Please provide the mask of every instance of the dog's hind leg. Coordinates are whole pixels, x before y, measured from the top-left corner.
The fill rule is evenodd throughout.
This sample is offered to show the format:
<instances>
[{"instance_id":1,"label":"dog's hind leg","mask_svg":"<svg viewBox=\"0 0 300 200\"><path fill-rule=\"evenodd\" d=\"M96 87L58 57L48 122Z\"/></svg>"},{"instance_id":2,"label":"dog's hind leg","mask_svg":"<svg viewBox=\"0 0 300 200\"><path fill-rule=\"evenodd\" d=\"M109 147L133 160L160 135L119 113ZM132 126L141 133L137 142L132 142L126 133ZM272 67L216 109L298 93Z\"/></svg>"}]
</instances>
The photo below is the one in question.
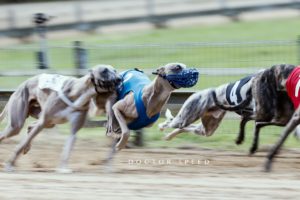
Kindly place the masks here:
<instances>
[{"instance_id":1,"label":"dog's hind leg","mask_svg":"<svg viewBox=\"0 0 300 200\"><path fill-rule=\"evenodd\" d=\"M8 171L12 171L16 161L20 154L24 149L24 148L30 144L32 140L44 127L45 121L42 119L37 122L37 123L32 129L25 139L19 144L13 154L10 158L8 162L6 163L5 170Z\"/></svg>"},{"instance_id":2,"label":"dog's hind leg","mask_svg":"<svg viewBox=\"0 0 300 200\"><path fill-rule=\"evenodd\" d=\"M178 135L184 132L189 132L189 129L188 131L187 127L181 129L179 128L177 128L168 134L164 137L164 140L168 140L167 141L171 140ZM195 125L191 125L189 126L193 126Z\"/></svg>"},{"instance_id":3,"label":"dog's hind leg","mask_svg":"<svg viewBox=\"0 0 300 200\"><path fill-rule=\"evenodd\" d=\"M202 131L201 135L210 136L212 135L219 126L224 117L226 113L226 111L221 111L223 112L218 112L218 114L212 113L207 114L202 117L201 121L203 125L204 130Z\"/></svg>"},{"instance_id":4,"label":"dog's hind leg","mask_svg":"<svg viewBox=\"0 0 300 200\"><path fill-rule=\"evenodd\" d=\"M224 116L226 112L227 111L221 111L223 112L218 112L217 116L216 113L210 113L203 116L201 120L202 123L196 125L192 124L183 128L178 128L173 131L167 135L164 139L166 140L170 140L175 137L181 133L186 132L194 133L194 134L202 136L211 136L215 131L218 127Z\"/></svg>"},{"instance_id":5,"label":"dog's hind leg","mask_svg":"<svg viewBox=\"0 0 300 200\"><path fill-rule=\"evenodd\" d=\"M296 127L300 122L300 108L298 108L295 112L290 120L284 129L282 133L280 138L273 148L272 148L267 157L267 160L265 164L265 171L270 171L271 169L272 162L274 157L278 152L281 147L289 135Z\"/></svg>"},{"instance_id":6,"label":"dog's hind leg","mask_svg":"<svg viewBox=\"0 0 300 200\"><path fill-rule=\"evenodd\" d=\"M83 112L75 112L77 113L72 113L69 119L69 120L71 124L71 134L67 140L64 147L61 157L61 161L58 170L57 168L57 172L64 173L71 173L72 171L72 170L68 168L68 163L72 149L73 149L76 139L76 134L78 131L84 124L87 112L81 113Z\"/></svg>"},{"instance_id":7,"label":"dog's hind leg","mask_svg":"<svg viewBox=\"0 0 300 200\"><path fill-rule=\"evenodd\" d=\"M240 120L240 124L238 136L235 142L238 145L242 144L244 140L245 136L245 127L247 122L250 121L250 118L246 117L242 117L241 122Z\"/></svg>"},{"instance_id":8,"label":"dog's hind leg","mask_svg":"<svg viewBox=\"0 0 300 200\"><path fill-rule=\"evenodd\" d=\"M24 125L25 121L28 116L28 108L29 110L28 101L28 92L23 91L21 94L13 94L10 99L6 106L7 111L6 111L8 115L7 117L8 119L8 123L4 130L0 134L0 143L3 139L8 138L17 135L20 131Z\"/></svg>"}]
</instances>

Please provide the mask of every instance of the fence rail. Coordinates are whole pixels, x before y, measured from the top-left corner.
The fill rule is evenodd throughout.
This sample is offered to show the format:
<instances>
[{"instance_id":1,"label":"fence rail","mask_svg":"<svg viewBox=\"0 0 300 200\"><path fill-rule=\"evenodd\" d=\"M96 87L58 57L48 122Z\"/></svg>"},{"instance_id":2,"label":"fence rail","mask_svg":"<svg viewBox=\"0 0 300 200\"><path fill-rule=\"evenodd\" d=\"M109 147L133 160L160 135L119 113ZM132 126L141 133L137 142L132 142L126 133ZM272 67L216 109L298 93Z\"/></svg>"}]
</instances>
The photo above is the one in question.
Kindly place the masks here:
<instances>
[{"instance_id":1,"label":"fence rail","mask_svg":"<svg viewBox=\"0 0 300 200\"><path fill-rule=\"evenodd\" d=\"M194 93L195 92L188 92L184 91L186 92L174 92L172 93L170 98L162 112L164 113L166 108L168 108L172 110L173 112L177 112L180 108L181 106L188 97ZM15 90L0 90L0 109L2 110L12 94ZM101 127L105 125L106 121L104 120L99 121L95 121L87 120L85 124L85 127L94 127L99 126Z\"/></svg>"},{"instance_id":2,"label":"fence rail","mask_svg":"<svg viewBox=\"0 0 300 200\"><path fill-rule=\"evenodd\" d=\"M244 42L240 41L230 42L200 42L178 43L148 44L132 44L134 45L124 44L96 45L85 43L80 47L86 50L84 57L86 62L86 66L93 66L102 63L110 64L119 69L133 68L135 67L140 68L146 71L152 69L165 63L177 61L197 68L201 68L204 74L236 74L240 72L240 74L252 73L258 69L279 63L300 63L300 40L296 38L293 40L286 40L254 41ZM0 48L0 74L5 75L13 75L16 70L21 71L25 74L34 75L33 71L38 65L35 56L36 52L40 50L38 45L22 45L17 47L4 48ZM72 73L75 69L78 57L75 45L69 45L61 46L49 45L47 48L50 70L62 72L65 74Z\"/></svg>"},{"instance_id":3,"label":"fence rail","mask_svg":"<svg viewBox=\"0 0 300 200\"><path fill-rule=\"evenodd\" d=\"M99 11L94 10L86 12L80 3L74 3L75 16L74 19L66 17L65 10L61 10L61 8L57 8L53 10L60 10L59 16L60 15L62 19L56 20L60 23L51 23L48 27L48 31L57 31L71 29L89 31L101 26L136 23L143 22L149 22L158 26L162 26L166 21L182 18L216 15L224 15L236 19L239 14L245 12L280 9L290 8L291 9L300 9L300 3L298 0L286 1L271 1L267 0L257 1L236 1L222 0L206 3L194 1L188 1L188 0L172 2L173 1L162 1L146 0L144 1L136 1L132 2L128 1L107 2L102 3L94 7L99 7ZM17 26L16 11L12 8L8 8L8 16L2 19L3 21L7 21L11 24L7 27L0 26L0 36L18 37L19 38L26 37L34 33L34 29L32 28L31 19L27 17L30 14L25 12L27 21L24 26ZM90 13L96 12L96 15L84 19L85 12ZM23 12L24 9L18 9L18 15ZM23 16L21 21L26 21ZM40 5L39 10L43 10ZM26 9L30 10L30 6ZM169 10L171 6L173 9ZM48 12L52 13L47 9Z\"/></svg>"}]
</instances>

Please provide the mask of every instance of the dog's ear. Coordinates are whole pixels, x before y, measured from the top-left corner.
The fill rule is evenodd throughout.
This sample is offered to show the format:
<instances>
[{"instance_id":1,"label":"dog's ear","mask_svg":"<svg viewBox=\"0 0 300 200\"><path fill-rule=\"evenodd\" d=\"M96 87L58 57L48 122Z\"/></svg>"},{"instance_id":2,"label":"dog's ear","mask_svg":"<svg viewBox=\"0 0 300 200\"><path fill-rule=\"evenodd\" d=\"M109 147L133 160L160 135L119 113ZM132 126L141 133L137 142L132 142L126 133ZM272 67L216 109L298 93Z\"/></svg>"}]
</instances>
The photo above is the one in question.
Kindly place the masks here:
<instances>
[{"instance_id":1,"label":"dog's ear","mask_svg":"<svg viewBox=\"0 0 300 200\"><path fill-rule=\"evenodd\" d=\"M169 109L167 109L165 113L165 116L168 120L172 120L174 117Z\"/></svg>"},{"instance_id":2,"label":"dog's ear","mask_svg":"<svg viewBox=\"0 0 300 200\"><path fill-rule=\"evenodd\" d=\"M280 66L278 66L274 68L274 74L276 83L276 87L277 91L283 91L285 88L286 80L283 76L283 73L284 67Z\"/></svg>"},{"instance_id":3,"label":"dog's ear","mask_svg":"<svg viewBox=\"0 0 300 200\"><path fill-rule=\"evenodd\" d=\"M93 70L91 69L89 69L88 72L90 76L89 77L87 80L87 84L91 83L95 81L95 76L94 78Z\"/></svg>"},{"instance_id":4,"label":"dog's ear","mask_svg":"<svg viewBox=\"0 0 300 200\"><path fill-rule=\"evenodd\" d=\"M154 71L153 70L152 74L157 75L165 75L165 69L162 65L162 67L160 67Z\"/></svg>"}]
</instances>

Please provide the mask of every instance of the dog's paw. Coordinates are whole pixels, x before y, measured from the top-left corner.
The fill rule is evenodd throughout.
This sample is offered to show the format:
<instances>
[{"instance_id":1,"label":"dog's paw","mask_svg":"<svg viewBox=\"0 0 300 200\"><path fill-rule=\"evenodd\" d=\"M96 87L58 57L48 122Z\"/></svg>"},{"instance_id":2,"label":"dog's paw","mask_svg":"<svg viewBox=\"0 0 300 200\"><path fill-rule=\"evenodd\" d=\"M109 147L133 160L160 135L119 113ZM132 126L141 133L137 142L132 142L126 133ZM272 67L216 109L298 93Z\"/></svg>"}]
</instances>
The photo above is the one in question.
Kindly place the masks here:
<instances>
[{"instance_id":1,"label":"dog's paw","mask_svg":"<svg viewBox=\"0 0 300 200\"><path fill-rule=\"evenodd\" d=\"M249 156L251 156L255 154L257 150L257 148L254 148L252 147L249 152Z\"/></svg>"},{"instance_id":2,"label":"dog's paw","mask_svg":"<svg viewBox=\"0 0 300 200\"><path fill-rule=\"evenodd\" d=\"M173 138L169 136L165 136L164 138L163 136L163 140L168 141L169 141Z\"/></svg>"},{"instance_id":3,"label":"dog's paw","mask_svg":"<svg viewBox=\"0 0 300 200\"><path fill-rule=\"evenodd\" d=\"M23 150L23 153L24 155L28 153L31 148L31 144L27 145Z\"/></svg>"},{"instance_id":4,"label":"dog's paw","mask_svg":"<svg viewBox=\"0 0 300 200\"><path fill-rule=\"evenodd\" d=\"M239 139L239 138L235 141L236 145L241 145L243 143L243 139Z\"/></svg>"},{"instance_id":5,"label":"dog's paw","mask_svg":"<svg viewBox=\"0 0 300 200\"><path fill-rule=\"evenodd\" d=\"M164 125L165 124L162 123L158 124L158 128L160 131L164 131L165 129Z\"/></svg>"},{"instance_id":6,"label":"dog's paw","mask_svg":"<svg viewBox=\"0 0 300 200\"><path fill-rule=\"evenodd\" d=\"M7 172L13 172L14 170L14 169L13 165L9 163L5 163L4 166L4 171Z\"/></svg>"},{"instance_id":7,"label":"dog's paw","mask_svg":"<svg viewBox=\"0 0 300 200\"><path fill-rule=\"evenodd\" d=\"M124 148L126 147L118 144L115 146L115 150L118 151L120 151Z\"/></svg>"},{"instance_id":8,"label":"dog's paw","mask_svg":"<svg viewBox=\"0 0 300 200\"><path fill-rule=\"evenodd\" d=\"M176 135L174 135L171 133L168 134L163 137L163 140L169 141L173 139Z\"/></svg>"},{"instance_id":9,"label":"dog's paw","mask_svg":"<svg viewBox=\"0 0 300 200\"><path fill-rule=\"evenodd\" d=\"M64 167L59 167L61 168L57 168L56 171L57 173L66 174L71 174L73 172L72 169Z\"/></svg>"},{"instance_id":10,"label":"dog's paw","mask_svg":"<svg viewBox=\"0 0 300 200\"><path fill-rule=\"evenodd\" d=\"M130 136L130 134L128 133L124 133L118 142L115 146L115 150L117 151L121 151L119 150L126 148L127 143Z\"/></svg>"},{"instance_id":11,"label":"dog's paw","mask_svg":"<svg viewBox=\"0 0 300 200\"><path fill-rule=\"evenodd\" d=\"M264 166L263 171L266 172L271 172L272 166L272 164L270 160L267 160L267 161Z\"/></svg>"}]
</instances>

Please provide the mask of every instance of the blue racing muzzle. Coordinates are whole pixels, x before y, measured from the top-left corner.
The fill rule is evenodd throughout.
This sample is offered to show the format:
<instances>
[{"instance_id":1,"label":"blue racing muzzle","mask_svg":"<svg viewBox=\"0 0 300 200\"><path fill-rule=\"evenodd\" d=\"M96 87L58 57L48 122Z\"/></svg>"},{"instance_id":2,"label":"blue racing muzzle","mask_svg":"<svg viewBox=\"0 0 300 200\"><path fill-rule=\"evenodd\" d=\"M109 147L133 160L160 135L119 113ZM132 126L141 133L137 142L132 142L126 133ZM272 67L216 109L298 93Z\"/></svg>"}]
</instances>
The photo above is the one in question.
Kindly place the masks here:
<instances>
[{"instance_id":1,"label":"blue racing muzzle","mask_svg":"<svg viewBox=\"0 0 300 200\"><path fill-rule=\"evenodd\" d=\"M182 88L180 87L187 88L194 86L197 83L199 75L199 74L198 70L193 68L194 69L183 69L180 73L165 75L160 75L160 76L168 81L171 85L173 87L177 89Z\"/></svg>"}]
</instances>

